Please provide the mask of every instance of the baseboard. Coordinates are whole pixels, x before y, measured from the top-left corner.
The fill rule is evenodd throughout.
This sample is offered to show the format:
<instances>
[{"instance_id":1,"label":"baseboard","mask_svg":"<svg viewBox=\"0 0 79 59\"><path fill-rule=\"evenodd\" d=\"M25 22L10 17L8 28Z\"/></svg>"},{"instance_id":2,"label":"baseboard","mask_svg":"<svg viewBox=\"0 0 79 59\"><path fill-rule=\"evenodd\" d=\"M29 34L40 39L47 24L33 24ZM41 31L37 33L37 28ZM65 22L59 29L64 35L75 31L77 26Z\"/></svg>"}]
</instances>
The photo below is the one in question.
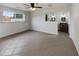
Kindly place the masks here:
<instances>
[{"instance_id":1,"label":"baseboard","mask_svg":"<svg viewBox=\"0 0 79 59\"><path fill-rule=\"evenodd\" d=\"M18 32L5 36L0 38L1 39L3 39L4 37L4 39L9 37L12 36L18 35L24 33L25 32L32 31L29 29L27 30L23 30L25 31Z\"/></svg>"},{"instance_id":2,"label":"baseboard","mask_svg":"<svg viewBox=\"0 0 79 59\"><path fill-rule=\"evenodd\" d=\"M31 29L31 30L43 33L53 35L59 35L57 34L49 33L37 30Z\"/></svg>"},{"instance_id":3,"label":"baseboard","mask_svg":"<svg viewBox=\"0 0 79 59\"><path fill-rule=\"evenodd\" d=\"M73 40L73 39L70 38L72 41L78 54L79 57L79 52Z\"/></svg>"}]
</instances>

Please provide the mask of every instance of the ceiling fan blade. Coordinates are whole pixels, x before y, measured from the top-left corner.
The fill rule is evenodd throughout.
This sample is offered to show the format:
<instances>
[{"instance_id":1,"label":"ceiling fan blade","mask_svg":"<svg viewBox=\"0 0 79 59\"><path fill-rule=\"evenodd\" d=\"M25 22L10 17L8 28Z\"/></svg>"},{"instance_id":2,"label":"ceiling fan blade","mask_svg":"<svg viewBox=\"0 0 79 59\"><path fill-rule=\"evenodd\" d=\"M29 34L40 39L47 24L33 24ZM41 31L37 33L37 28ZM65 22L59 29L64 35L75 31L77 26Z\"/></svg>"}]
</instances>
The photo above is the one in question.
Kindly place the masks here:
<instances>
[{"instance_id":1,"label":"ceiling fan blade","mask_svg":"<svg viewBox=\"0 0 79 59\"><path fill-rule=\"evenodd\" d=\"M33 6L36 8L42 8L44 7L37 6Z\"/></svg>"},{"instance_id":2,"label":"ceiling fan blade","mask_svg":"<svg viewBox=\"0 0 79 59\"><path fill-rule=\"evenodd\" d=\"M24 8L29 9L31 7L26 7Z\"/></svg>"},{"instance_id":3,"label":"ceiling fan blade","mask_svg":"<svg viewBox=\"0 0 79 59\"><path fill-rule=\"evenodd\" d=\"M31 5L25 4L23 5L25 6L29 6Z\"/></svg>"}]
</instances>

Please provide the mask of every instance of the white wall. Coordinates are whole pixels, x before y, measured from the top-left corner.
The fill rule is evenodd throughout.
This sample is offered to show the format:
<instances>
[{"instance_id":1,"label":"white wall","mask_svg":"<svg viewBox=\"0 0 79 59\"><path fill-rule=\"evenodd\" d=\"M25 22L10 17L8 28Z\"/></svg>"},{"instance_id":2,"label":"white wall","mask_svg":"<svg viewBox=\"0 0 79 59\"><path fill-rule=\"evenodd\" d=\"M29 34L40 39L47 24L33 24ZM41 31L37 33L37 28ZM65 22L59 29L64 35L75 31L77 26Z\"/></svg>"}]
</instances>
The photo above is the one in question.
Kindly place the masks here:
<instances>
[{"instance_id":1,"label":"white wall","mask_svg":"<svg viewBox=\"0 0 79 59\"><path fill-rule=\"evenodd\" d=\"M55 22L46 22L40 21L37 19L38 20L33 20L32 23L32 29L38 31L44 32L52 34L56 34L57 35L58 34L57 29L58 28L57 25L59 23ZM51 26L52 26L52 27L51 28Z\"/></svg>"},{"instance_id":2,"label":"white wall","mask_svg":"<svg viewBox=\"0 0 79 59\"><path fill-rule=\"evenodd\" d=\"M66 17L67 21L66 21L69 25L70 17L70 8L69 7L71 6L62 6L58 7L60 6L56 7L56 6L53 8L41 9L30 13L33 15L31 15L32 17L32 23L31 21L32 25L32 29L39 31L50 33L54 34L58 34L58 30L57 32L58 28L58 23L62 22L59 20L61 20L61 16L64 15ZM56 18L56 22L49 22L51 21L47 22L45 20L45 14L48 14L49 19L54 13L54 15Z\"/></svg>"},{"instance_id":3,"label":"white wall","mask_svg":"<svg viewBox=\"0 0 79 59\"><path fill-rule=\"evenodd\" d=\"M79 4L75 3L77 4L73 4L72 9L72 16L71 14L72 18L72 24L71 22L72 26L72 31L71 36L74 43L78 52L79 55Z\"/></svg>"},{"instance_id":4,"label":"white wall","mask_svg":"<svg viewBox=\"0 0 79 59\"><path fill-rule=\"evenodd\" d=\"M2 22L4 23L0 22L0 38L5 36L9 35L23 31L28 30L30 27L30 17L29 19L30 13L29 12L18 10L10 8L4 7L0 7L0 21L2 18L2 12L5 10L10 10L18 12L23 12L26 16L25 17L25 21L23 22Z\"/></svg>"},{"instance_id":5,"label":"white wall","mask_svg":"<svg viewBox=\"0 0 79 59\"><path fill-rule=\"evenodd\" d=\"M72 32L73 28L71 27L73 27L72 22L72 3L69 8L70 8L70 12L69 10L70 14L70 18L69 23L69 36L72 40Z\"/></svg>"}]
</instances>

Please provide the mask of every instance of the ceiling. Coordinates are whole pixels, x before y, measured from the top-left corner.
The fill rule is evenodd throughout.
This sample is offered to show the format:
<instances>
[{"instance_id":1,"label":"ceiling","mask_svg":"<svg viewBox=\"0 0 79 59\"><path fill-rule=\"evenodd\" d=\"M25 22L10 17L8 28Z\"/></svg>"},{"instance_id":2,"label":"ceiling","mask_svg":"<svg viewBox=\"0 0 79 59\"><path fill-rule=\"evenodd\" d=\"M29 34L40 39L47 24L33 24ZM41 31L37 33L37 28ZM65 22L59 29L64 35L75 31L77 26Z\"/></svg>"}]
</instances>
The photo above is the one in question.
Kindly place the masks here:
<instances>
[{"instance_id":1,"label":"ceiling","mask_svg":"<svg viewBox=\"0 0 79 59\"><path fill-rule=\"evenodd\" d=\"M0 6L2 6L14 8L26 11L32 11L28 8L26 8L25 4L24 6L25 3L4 3L0 3ZM43 9L56 7L67 7L71 5L71 3L39 3L36 5L43 7ZM27 4L29 5L31 3L26 3Z\"/></svg>"}]
</instances>

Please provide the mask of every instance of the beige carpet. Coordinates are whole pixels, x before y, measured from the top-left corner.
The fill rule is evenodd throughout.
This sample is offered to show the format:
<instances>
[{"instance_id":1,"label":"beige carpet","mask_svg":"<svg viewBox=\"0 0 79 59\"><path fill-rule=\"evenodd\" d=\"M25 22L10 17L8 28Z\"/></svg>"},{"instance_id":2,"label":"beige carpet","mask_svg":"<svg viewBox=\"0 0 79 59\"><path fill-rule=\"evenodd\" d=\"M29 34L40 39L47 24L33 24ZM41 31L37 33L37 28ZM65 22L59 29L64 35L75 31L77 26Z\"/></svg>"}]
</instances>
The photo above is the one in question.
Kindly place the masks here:
<instances>
[{"instance_id":1,"label":"beige carpet","mask_svg":"<svg viewBox=\"0 0 79 59\"><path fill-rule=\"evenodd\" d=\"M34 31L30 31L26 32L15 35L0 39L0 56L9 56L7 55L12 56L77 56L78 55L74 45L72 41L68 36L68 34L64 33L59 33L59 35L55 36L57 35L48 34L40 32Z\"/></svg>"}]
</instances>

